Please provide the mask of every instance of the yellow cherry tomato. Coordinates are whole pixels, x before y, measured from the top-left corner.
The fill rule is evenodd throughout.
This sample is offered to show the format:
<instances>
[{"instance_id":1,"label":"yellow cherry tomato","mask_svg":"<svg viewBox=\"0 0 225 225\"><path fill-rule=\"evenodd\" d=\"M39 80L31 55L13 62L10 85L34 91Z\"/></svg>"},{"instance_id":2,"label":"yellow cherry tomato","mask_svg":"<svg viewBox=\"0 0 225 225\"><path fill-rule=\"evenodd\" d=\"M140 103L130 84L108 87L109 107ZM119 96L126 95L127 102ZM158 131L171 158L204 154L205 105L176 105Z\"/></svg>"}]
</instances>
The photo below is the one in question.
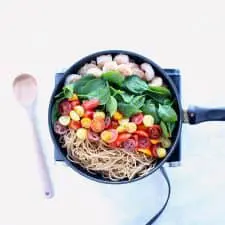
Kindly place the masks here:
<instances>
[{"instance_id":1,"label":"yellow cherry tomato","mask_svg":"<svg viewBox=\"0 0 225 225\"><path fill-rule=\"evenodd\" d=\"M127 124L129 122L129 118L124 118L119 120L118 119L118 123L121 125Z\"/></svg>"},{"instance_id":2,"label":"yellow cherry tomato","mask_svg":"<svg viewBox=\"0 0 225 225\"><path fill-rule=\"evenodd\" d=\"M118 111L113 114L113 119L116 120L121 120L123 117L123 115L119 112Z\"/></svg>"},{"instance_id":3,"label":"yellow cherry tomato","mask_svg":"<svg viewBox=\"0 0 225 225\"><path fill-rule=\"evenodd\" d=\"M75 94L74 93L72 97L67 100L71 101L78 100L78 96Z\"/></svg>"},{"instance_id":4,"label":"yellow cherry tomato","mask_svg":"<svg viewBox=\"0 0 225 225\"><path fill-rule=\"evenodd\" d=\"M150 139L150 142L155 145L156 143L157 145L160 141L160 139Z\"/></svg>"},{"instance_id":5,"label":"yellow cherry tomato","mask_svg":"<svg viewBox=\"0 0 225 225\"><path fill-rule=\"evenodd\" d=\"M79 121L80 119L79 115L74 111L73 110L69 112L71 113L69 114L71 119L75 121Z\"/></svg>"},{"instance_id":6,"label":"yellow cherry tomato","mask_svg":"<svg viewBox=\"0 0 225 225\"><path fill-rule=\"evenodd\" d=\"M154 117L150 115L144 115L143 119L143 123L145 127L149 127L153 125L154 125Z\"/></svg>"},{"instance_id":7,"label":"yellow cherry tomato","mask_svg":"<svg viewBox=\"0 0 225 225\"><path fill-rule=\"evenodd\" d=\"M133 122L130 122L124 125L124 126L127 132L130 133L134 133L137 129L137 125Z\"/></svg>"},{"instance_id":8,"label":"yellow cherry tomato","mask_svg":"<svg viewBox=\"0 0 225 225\"><path fill-rule=\"evenodd\" d=\"M160 138L161 145L163 148L167 148L171 147L172 143L170 139L163 137Z\"/></svg>"},{"instance_id":9,"label":"yellow cherry tomato","mask_svg":"<svg viewBox=\"0 0 225 225\"><path fill-rule=\"evenodd\" d=\"M83 128L79 128L76 133L76 135L79 139L84 140L87 138L87 129Z\"/></svg>"},{"instance_id":10,"label":"yellow cherry tomato","mask_svg":"<svg viewBox=\"0 0 225 225\"><path fill-rule=\"evenodd\" d=\"M164 158L165 157L167 153L165 148L159 147L160 148L156 148L158 149L156 150L158 158Z\"/></svg>"},{"instance_id":11,"label":"yellow cherry tomato","mask_svg":"<svg viewBox=\"0 0 225 225\"><path fill-rule=\"evenodd\" d=\"M93 116L94 119L105 119L106 116L104 112L95 112Z\"/></svg>"},{"instance_id":12,"label":"yellow cherry tomato","mask_svg":"<svg viewBox=\"0 0 225 225\"><path fill-rule=\"evenodd\" d=\"M125 126L121 125L117 127L116 130L120 133L122 133L126 131L126 130Z\"/></svg>"},{"instance_id":13,"label":"yellow cherry tomato","mask_svg":"<svg viewBox=\"0 0 225 225\"><path fill-rule=\"evenodd\" d=\"M141 152L147 155L148 156L152 156L151 152L149 148L138 148L137 151Z\"/></svg>"},{"instance_id":14,"label":"yellow cherry tomato","mask_svg":"<svg viewBox=\"0 0 225 225\"><path fill-rule=\"evenodd\" d=\"M60 116L59 119L59 123L64 126L65 126L69 125L70 121L70 117L68 116Z\"/></svg>"},{"instance_id":15,"label":"yellow cherry tomato","mask_svg":"<svg viewBox=\"0 0 225 225\"><path fill-rule=\"evenodd\" d=\"M74 110L79 116L79 117L83 117L84 113L84 108L81 106L76 106L75 105Z\"/></svg>"},{"instance_id":16,"label":"yellow cherry tomato","mask_svg":"<svg viewBox=\"0 0 225 225\"><path fill-rule=\"evenodd\" d=\"M82 118L81 121L81 126L84 128L88 128L86 129L90 128L91 124L91 121L93 121L89 118Z\"/></svg>"},{"instance_id":17,"label":"yellow cherry tomato","mask_svg":"<svg viewBox=\"0 0 225 225\"><path fill-rule=\"evenodd\" d=\"M101 138L104 142L108 143L112 138L113 135L112 132L106 130L101 133Z\"/></svg>"}]
</instances>

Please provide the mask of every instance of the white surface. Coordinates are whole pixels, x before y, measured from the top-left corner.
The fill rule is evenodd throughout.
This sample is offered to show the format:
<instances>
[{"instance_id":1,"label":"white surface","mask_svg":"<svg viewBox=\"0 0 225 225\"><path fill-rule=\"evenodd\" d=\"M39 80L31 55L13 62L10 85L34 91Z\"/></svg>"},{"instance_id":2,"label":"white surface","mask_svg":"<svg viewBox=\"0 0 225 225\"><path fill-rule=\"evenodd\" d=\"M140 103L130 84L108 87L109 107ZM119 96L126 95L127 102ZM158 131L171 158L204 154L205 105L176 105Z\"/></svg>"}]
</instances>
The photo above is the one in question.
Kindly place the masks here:
<instances>
[{"instance_id":1,"label":"white surface","mask_svg":"<svg viewBox=\"0 0 225 225\"><path fill-rule=\"evenodd\" d=\"M225 21L223 1L180 1L176 0L164 1L122 1L116 0L108 2L102 0L92 1L83 0L79 1L11 1L0 2L0 72L1 80L0 84L1 122L0 204L0 225L57 224L73 224L84 225L88 224L129 225L142 224L155 213L164 199L166 187L158 173L138 183L120 186L109 186L95 183L87 180L66 167L54 165L52 143L49 136L47 122L47 111L49 97L53 87L53 78L55 72L70 65L79 58L92 52L104 49L125 49L138 52L151 58L163 67L179 67L182 72L182 100L185 107L190 103L199 105L214 106L225 106L224 95ZM210 224L225 225L225 210L224 206L225 196L225 123L219 122L192 126L184 125L182 148L183 155L182 167L167 169L172 183L172 196L166 211L156 224L171 225ZM56 194L55 198L51 200L42 199L42 190L35 163L35 156L32 144L29 125L24 112L15 101L12 95L11 86L13 78L22 72L28 72L37 76L40 85L39 106L39 115L41 134L53 178Z\"/></svg>"}]
</instances>

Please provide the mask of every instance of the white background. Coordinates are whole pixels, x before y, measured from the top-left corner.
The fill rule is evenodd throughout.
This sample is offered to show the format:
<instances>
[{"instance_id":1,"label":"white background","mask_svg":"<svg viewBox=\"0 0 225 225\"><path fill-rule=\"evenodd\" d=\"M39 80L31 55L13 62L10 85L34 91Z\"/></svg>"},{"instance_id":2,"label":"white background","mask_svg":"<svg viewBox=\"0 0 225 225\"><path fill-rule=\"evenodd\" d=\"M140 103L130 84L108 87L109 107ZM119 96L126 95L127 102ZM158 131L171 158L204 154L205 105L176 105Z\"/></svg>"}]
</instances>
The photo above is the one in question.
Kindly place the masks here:
<instances>
[{"instance_id":1,"label":"white background","mask_svg":"<svg viewBox=\"0 0 225 225\"><path fill-rule=\"evenodd\" d=\"M107 49L122 49L135 51L152 59L163 67L175 67L180 69L182 73L182 101L185 108L191 103L203 106L225 106L224 78L225 74L224 62L225 56L225 21L223 1L177 1L173 0L165 1L160 0L156 1L145 0L139 1L105 1L101 0L91 1L49 1L1 0L0 5L0 132L1 149L0 176L0 225L57 224L131 225L144 224L159 208L166 196L166 187L160 175L156 173L140 182L129 185L115 186L98 184L79 176L69 168L54 164L52 143L48 132L47 117L48 100L53 87L54 73L66 68L80 58L92 52ZM215 122L193 126L185 125L183 129L182 142L182 166L178 168L167 168L172 184L172 196L166 211L156 224L171 225L210 224L225 225L225 210L224 206L225 196L225 122ZM44 199L36 165L31 136L31 130L25 112L14 100L11 86L14 77L23 72L27 72L36 76L39 83L39 102L38 109L40 132L55 187L55 197L50 200Z\"/></svg>"}]
</instances>

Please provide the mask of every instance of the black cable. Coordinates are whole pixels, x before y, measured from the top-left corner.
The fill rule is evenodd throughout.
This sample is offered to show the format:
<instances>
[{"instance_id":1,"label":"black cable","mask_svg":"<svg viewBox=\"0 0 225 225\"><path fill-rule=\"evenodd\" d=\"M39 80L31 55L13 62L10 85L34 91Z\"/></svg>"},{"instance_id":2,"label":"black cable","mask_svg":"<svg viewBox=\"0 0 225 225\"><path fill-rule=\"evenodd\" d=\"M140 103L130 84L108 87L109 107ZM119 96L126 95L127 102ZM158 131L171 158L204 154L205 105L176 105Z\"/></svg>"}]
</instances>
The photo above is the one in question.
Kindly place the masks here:
<instances>
[{"instance_id":1,"label":"black cable","mask_svg":"<svg viewBox=\"0 0 225 225\"><path fill-rule=\"evenodd\" d=\"M170 198L171 192L171 186L169 178L164 167L161 167L160 170L162 174L162 175L165 179L168 186L168 194L166 200L164 204L157 214L149 220L146 224L147 225L151 225L158 219L165 209L167 205Z\"/></svg>"}]
</instances>

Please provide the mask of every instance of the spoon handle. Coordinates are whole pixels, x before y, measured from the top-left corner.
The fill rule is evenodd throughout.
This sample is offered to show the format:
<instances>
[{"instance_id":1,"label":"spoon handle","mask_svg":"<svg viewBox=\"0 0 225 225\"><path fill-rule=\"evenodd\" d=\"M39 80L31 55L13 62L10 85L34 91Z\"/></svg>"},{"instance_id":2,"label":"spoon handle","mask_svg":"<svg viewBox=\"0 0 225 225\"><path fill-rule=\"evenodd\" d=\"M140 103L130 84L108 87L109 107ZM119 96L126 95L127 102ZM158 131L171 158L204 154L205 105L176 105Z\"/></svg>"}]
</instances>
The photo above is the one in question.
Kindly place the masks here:
<instances>
[{"instance_id":1,"label":"spoon handle","mask_svg":"<svg viewBox=\"0 0 225 225\"><path fill-rule=\"evenodd\" d=\"M54 195L54 191L51 179L50 174L45 157L42 146L39 134L37 128L35 119L31 119L31 121L33 129L33 136L36 152L37 157L37 161L38 171L39 171L43 186L44 192L46 198L52 198Z\"/></svg>"}]
</instances>

